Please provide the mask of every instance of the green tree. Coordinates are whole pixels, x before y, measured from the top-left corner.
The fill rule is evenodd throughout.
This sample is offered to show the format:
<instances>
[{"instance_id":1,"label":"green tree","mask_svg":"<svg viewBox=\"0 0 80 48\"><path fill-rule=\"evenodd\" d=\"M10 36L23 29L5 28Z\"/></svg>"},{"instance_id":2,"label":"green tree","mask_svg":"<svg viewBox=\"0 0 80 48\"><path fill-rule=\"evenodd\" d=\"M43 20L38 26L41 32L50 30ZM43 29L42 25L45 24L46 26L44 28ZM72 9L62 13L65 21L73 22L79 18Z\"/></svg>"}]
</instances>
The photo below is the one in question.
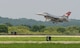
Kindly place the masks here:
<instances>
[{"instance_id":1,"label":"green tree","mask_svg":"<svg viewBox=\"0 0 80 48\"><path fill-rule=\"evenodd\" d=\"M39 27L36 25L35 25L31 27L31 31L35 32L39 30Z\"/></svg>"},{"instance_id":2,"label":"green tree","mask_svg":"<svg viewBox=\"0 0 80 48\"><path fill-rule=\"evenodd\" d=\"M35 25L31 27L31 31L38 32L36 31L40 32L43 32L45 27L44 25L40 25L40 26Z\"/></svg>"},{"instance_id":3,"label":"green tree","mask_svg":"<svg viewBox=\"0 0 80 48\"><path fill-rule=\"evenodd\" d=\"M6 24L5 22L5 25L10 26L14 26L12 24L7 22Z\"/></svg>"},{"instance_id":4,"label":"green tree","mask_svg":"<svg viewBox=\"0 0 80 48\"><path fill-rule=\"evenodd\" d=\"M44 25L40 25L39 28L39 32L44 32L45 25L44 27Z\"/></svg>"},{"instance_id":5,"label":"green tree","mask_svg":"<svg viewBox=\"0 0 80 48\"><path fill-rule=\"evenodd\" d=\"M77 26L70 26L66 28L66 34L71 34L72 35L79 34L79 27Z\"/></svg>"},{"instance_id":6,"label":"green tree","mask_svg":"<svg viewBox=\"0 0 80 48\"><path fill-rule=\"evenodd\" d=\"M7 33L8 33L8 27L5 25L0 25L0 30L1 34L2 32Z\"/></svg>"},{"instance_id":7,"label":"green tree","mask_svg":"<svg viewBox=\"0 0 80 48\"><path fill-rule=\"evenodd\" d=\"M61 32L64 33L66 31L65 28L61 28L63 27L59 28L58 27L57 32Z\"/></svg>"}]
</instances>

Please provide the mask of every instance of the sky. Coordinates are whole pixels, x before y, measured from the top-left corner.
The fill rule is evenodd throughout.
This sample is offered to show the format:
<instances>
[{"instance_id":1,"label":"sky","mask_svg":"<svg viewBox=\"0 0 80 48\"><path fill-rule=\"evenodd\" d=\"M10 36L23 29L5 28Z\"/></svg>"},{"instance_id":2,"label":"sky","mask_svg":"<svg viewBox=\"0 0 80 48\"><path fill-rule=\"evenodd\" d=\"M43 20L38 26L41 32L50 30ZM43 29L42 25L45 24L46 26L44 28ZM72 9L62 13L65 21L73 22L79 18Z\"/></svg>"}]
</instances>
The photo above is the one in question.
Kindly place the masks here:
<instances>
[{"instance_id":1,"label":"sky","mask_svg":"<svg viewBox=\"0 0 80 48\"><path fill-rule=\"evenodd\" d=\"M70 19L76 19L80 20L80 0L0 0L0 16L2 17L6 17L15 19L22 18L33 19L41 21L44 21L45 20L43 16L37 16L39 15L35 15L40 12L47 12L54 15L59 16L63 15L64 14L68 11L71 11L73 13L70 15Z\"/></svg>"}]
</instances>

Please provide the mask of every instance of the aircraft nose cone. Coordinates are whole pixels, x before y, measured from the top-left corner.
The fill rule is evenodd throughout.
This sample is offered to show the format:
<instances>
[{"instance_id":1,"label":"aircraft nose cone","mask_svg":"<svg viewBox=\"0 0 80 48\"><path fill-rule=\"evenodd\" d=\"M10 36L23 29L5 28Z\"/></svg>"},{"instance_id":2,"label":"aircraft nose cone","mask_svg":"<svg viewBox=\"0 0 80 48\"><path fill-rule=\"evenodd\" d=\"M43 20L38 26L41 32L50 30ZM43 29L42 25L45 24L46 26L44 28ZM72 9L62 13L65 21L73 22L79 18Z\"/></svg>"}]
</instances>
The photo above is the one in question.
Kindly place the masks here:
<instances>
[{"instance_id":1,"label":"aircraft nose cone","mask_svg":"<svg viewBox=\"0 0 80 48\"><path fill-rule=\"evenodd\" d=\"M45 16L49 14L45 12L44 12L40 13L37 13L37 15L40 15Z\"/></svg>"},{"instance_id":2,"label":"aircraft nose cone","mask_svg":"<svg viewBox=\"0 0 80 48\"><path fill-rule=\"evenodd\" d=\"M38 13L37 15L43 15L39 13Z\"/></svg>"},{"instance_id":3,"label":"aircraft nose cone","mask_svg":"<svg viewBox=\"0 0 80 48\"><path fill-rule=\"evenodd\" d=\"M43 13L37 13L37 15L43 15Z\"/></svg>"}]
</instances>

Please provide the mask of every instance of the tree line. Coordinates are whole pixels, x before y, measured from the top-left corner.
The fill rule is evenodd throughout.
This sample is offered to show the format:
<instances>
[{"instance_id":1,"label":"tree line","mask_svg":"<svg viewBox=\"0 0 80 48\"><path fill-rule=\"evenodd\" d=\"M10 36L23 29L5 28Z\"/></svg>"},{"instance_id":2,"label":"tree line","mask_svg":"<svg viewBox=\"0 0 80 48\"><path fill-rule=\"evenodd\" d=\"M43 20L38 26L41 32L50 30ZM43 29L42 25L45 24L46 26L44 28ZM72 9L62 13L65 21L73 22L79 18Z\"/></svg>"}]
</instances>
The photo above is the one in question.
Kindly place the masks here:
<instances>
[{"instance_id":1,"label":"tree line","mask_svg":"<svg viewBox=\"0 0 80 48\"><path fill-rule=\"evenodd\" d=\"M76 35L74 34L79 35L80 33L80 27L78 26L69 26L65 27L61 26L49 26L47 27L43 25L37 26L39 25L35 25L31 27L30 26L26 26L29 27L30 31L35 32L46 32L55 34L59 34L72 35Z\"/></svg>"},{"instance_id":2,"label":"tree line","mask_svg":"<svg viewBox=\"0 0 80 48\"><path fill-rule=\"evenodd\" d=\"M47 26L47 27L44 25L35 25L31 26L27 25L22 25L14 26L8 23L5 23L5 25L0 25L0 33L5 32L5 33L9 33L13 31L15 31L19 33L26 34L35 34L33 33L38 34L55 34L62 35L60 34L67 35L80 35L80 27L78 26L69 26L65 27L61 26Z\"/></svg>"}]
</instances>

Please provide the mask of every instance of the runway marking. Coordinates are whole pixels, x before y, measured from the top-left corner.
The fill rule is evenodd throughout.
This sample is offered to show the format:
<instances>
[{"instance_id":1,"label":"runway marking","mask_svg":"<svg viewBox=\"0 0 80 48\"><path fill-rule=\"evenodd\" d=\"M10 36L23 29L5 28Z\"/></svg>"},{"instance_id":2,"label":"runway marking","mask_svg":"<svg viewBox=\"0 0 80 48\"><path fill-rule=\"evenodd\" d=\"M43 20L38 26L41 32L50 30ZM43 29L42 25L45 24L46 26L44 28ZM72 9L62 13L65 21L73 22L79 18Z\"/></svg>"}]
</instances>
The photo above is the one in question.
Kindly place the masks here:
<instances>
[{"instance_id":1,"label":"runway marking","mask_svg":"<svg viewBox=\"0 0 80 48\"><path fill-rule=\"evenodd\" d=\"M60 43L67 44L71 44L75 43L77 43L75 44L80 43L80 41L0 41L0 44L4 44L17 43Z\"/></svg>"},{"instance_id":2,"label":"runway marking","mask_svg":"<svg viewBox=\"0 0 80 48\"><path fill-rule=\"evenodd\" d=\"M49 35L47 35L0 35L0 37L45 37ZM50 35L48 36L55 37L80 37L80 36L76 36L64 35Z\"/></svg>"}]
</instances>

